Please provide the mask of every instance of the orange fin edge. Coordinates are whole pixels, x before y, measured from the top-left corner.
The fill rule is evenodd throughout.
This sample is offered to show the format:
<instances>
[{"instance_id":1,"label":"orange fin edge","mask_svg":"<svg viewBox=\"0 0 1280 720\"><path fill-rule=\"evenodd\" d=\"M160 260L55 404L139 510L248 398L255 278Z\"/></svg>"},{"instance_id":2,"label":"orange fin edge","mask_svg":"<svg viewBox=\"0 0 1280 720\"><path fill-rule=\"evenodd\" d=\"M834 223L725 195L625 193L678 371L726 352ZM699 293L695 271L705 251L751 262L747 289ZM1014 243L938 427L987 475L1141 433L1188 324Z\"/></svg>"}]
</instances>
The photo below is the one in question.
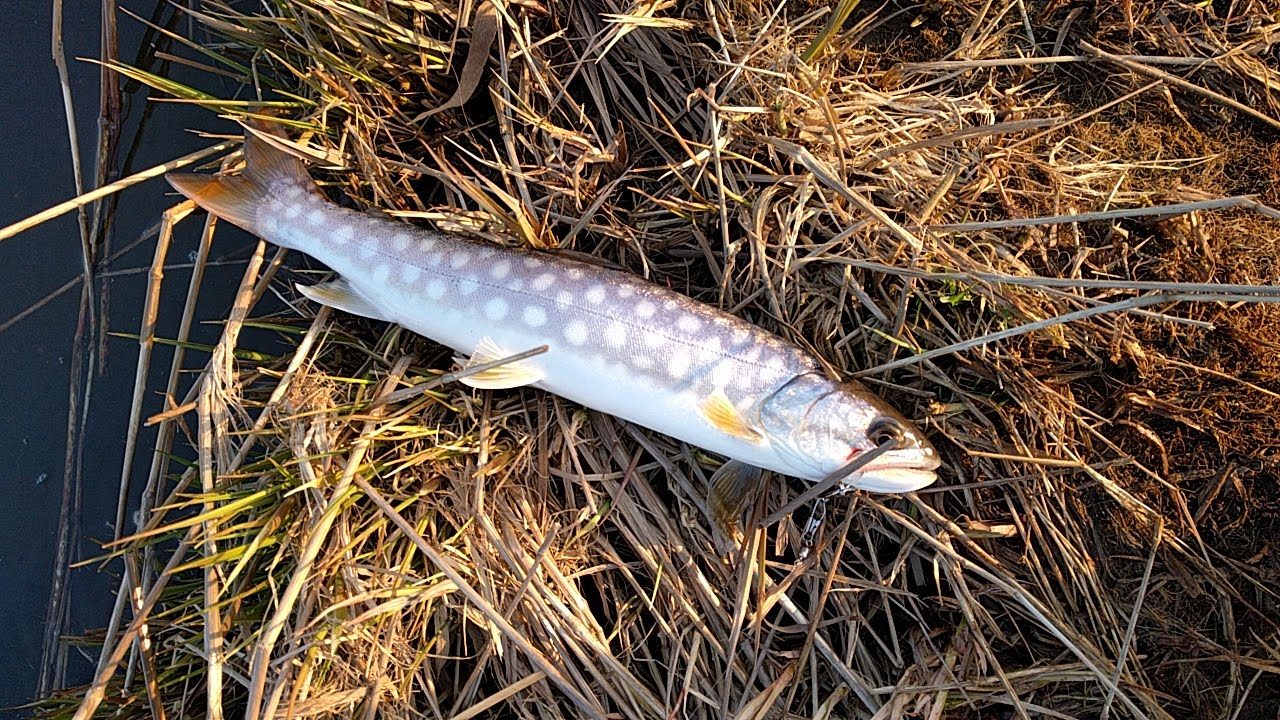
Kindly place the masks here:
<instances>
[{"instance_id":1,"label":"orange fin edge","mask_svg":"<svg viewBox=\"0 0 1280 720\"><path fill-rule=\"evenodd\" d=\"M699 409L703 417L717 429L730 435L752 442L759 442L763 437L759 432L749 426L738 410L729 400L722 390L717 390L700 403Z\"/></svg>"},{"instance_id":2,"label":"orange fin edge","mask_svg":"<svg viewBox=\"0 0 1280 720\"><path fill-rule=\"evenodd\" d=\"M256 212L265 195L258 186L239 177L216 176L182 173L169 173L164 177L178 191L209 212L250 232L257 234Z\"/></svg>"}]
</instances>

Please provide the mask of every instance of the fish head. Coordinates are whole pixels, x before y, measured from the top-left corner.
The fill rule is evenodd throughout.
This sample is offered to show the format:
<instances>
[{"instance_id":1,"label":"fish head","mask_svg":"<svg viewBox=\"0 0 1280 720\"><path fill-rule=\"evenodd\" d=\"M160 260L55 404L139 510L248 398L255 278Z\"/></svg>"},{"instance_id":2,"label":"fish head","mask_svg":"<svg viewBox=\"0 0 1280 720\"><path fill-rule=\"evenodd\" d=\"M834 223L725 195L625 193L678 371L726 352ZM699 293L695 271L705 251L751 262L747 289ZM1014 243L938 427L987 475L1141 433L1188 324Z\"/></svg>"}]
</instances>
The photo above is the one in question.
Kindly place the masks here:
<instances>
[{"instance_id":1,"label":"fish head","mask_svg":"<svg viewBox=\"0 0 1280 720\"><path fill-rule=\"evenodd\" d=\"M887 493L909 492L928 486L937 479L936 470L940 464L939 455L920 430L880 398L858 383L837 383L814 373L795 377L761 404L760 420L771 442L794 468L796 476L815 481L824 478L846 466L859 456L887 442L893 442L893 447L856 470L845 480L844 487Z\"/></svg>"}]
</instances>

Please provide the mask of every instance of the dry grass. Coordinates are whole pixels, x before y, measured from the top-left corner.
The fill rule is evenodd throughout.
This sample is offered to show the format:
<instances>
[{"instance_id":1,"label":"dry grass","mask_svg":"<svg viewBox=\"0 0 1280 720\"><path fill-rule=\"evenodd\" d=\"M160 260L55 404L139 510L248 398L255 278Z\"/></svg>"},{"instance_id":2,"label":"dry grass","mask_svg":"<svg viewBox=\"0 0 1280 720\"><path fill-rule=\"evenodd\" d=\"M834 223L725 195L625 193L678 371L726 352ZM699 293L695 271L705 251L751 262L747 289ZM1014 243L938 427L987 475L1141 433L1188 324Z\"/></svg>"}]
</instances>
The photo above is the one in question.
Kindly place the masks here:
<instances>
[{"instance_id":1,"label":"dry grass","mask_svg":"<svg viewBox=\"0 0 1280 720\"><path fill-rule=\"evenodd\" d=\"M827 19L857 5L576 1L501 3L489 71L468 103L440 113L465 59L475 3L295 1L244 15L211 0L197 17L224 41L195 58L244 83L234 104L133 71L133 75L224 113L283 111L302 149L326 163L333 196L499 243L586 254L729 309L812 349L844 375L858 374L923 424L948 459L942 483L919 496L843 498L806 558L792 520L754 529L726 550L706 511L706 478L715 462L697 450L535 391L477 392L448 381L449 353L398 329L296 305L297 313L258 318L253 308L272 287L294 297L275 275L282 258L260 244L200 381L184 389L172 364L173 410L160 416L162 450L194 448L181 474L159 453L145 492L144 530L113 547L128 571L94 686L67 691L41 705L50 716L196 717L1061 718L1272 718L1280 701L1277 439L1280 429L1280 322L1275 305L1280 193L1277 22L1259 1L1066 3L941 0L920 6L866 3L817 43ZM238 333L248 323L270 323L298 346L287 358L238 359ZM168 231L197 232L185 203L167 215L156 257L163 264ZM777 478L755 512L764 518L802 489ZM184 327L201 292L195 272ZM142 328L144 365L156 339Z\"/></svg>"}]
</instances>

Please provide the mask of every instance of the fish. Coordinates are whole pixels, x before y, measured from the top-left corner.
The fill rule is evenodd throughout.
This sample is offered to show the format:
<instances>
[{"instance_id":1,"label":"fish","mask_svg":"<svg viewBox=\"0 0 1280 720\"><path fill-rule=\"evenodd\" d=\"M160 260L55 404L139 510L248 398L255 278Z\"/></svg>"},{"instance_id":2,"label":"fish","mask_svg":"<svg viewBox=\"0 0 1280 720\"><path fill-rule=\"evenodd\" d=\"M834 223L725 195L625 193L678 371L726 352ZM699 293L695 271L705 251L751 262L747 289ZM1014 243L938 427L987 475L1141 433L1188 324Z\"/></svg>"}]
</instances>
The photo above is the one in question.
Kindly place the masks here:
<instances>
[{"instance_id":1,"label":"fish","mask_svg":"<svg viewBox=\"0 0 1280 720\"><path fill-rule=\"evenodd\" d=\"M829 378L816 357L792 343L738 317L631 274L550 253L504 247L338 206L325 197L300 159L270 142L281 134L262 120L246 124L244 169L237 175L167 174L168 183L203 209L273 244L309 255L337 273L337 279L296 289L305 297L343 312L396 324L455 350L464 369L479 368L461 379L467 386L492 390L532 386L728 458L712 476L710 505L717 520L729 528L751 495L760 492L762 469L816 483L846 467L864 453L887 446L838 484L840 489L903 494L935 483L941 457L921 431L863 384ZM545 352L494 366L495 362L545 346Z\"/></svg>"}]
</instances>

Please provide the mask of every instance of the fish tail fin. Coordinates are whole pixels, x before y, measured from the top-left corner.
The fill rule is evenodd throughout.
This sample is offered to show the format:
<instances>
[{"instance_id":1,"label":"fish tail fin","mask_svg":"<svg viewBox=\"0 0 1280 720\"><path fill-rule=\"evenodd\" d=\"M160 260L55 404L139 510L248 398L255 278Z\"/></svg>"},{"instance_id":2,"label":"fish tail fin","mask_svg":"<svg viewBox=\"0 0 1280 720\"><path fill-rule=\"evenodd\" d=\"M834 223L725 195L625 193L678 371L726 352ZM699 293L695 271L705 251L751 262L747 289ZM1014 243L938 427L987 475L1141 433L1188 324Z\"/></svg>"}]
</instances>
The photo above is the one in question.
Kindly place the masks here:
<instances>
[{"instance_id":1,"label":"fish tail fin","mask_svg":"<svg viewBox=\"0 0 1280 720\"><path fill-rule=\"evenodd\" d=\"M206 175L183 173L169 173L165 177L175 189L211 213L252 233L262 235L257 213L270 197L278 197L293 186L307 193L319 193L318 188L307 172L305 164L299 159L272 144L267 137L284 137L271 126L259 120L249 120L246 124L244 147L245 169L238 176Z\"/></svg>"}]
</instances>

